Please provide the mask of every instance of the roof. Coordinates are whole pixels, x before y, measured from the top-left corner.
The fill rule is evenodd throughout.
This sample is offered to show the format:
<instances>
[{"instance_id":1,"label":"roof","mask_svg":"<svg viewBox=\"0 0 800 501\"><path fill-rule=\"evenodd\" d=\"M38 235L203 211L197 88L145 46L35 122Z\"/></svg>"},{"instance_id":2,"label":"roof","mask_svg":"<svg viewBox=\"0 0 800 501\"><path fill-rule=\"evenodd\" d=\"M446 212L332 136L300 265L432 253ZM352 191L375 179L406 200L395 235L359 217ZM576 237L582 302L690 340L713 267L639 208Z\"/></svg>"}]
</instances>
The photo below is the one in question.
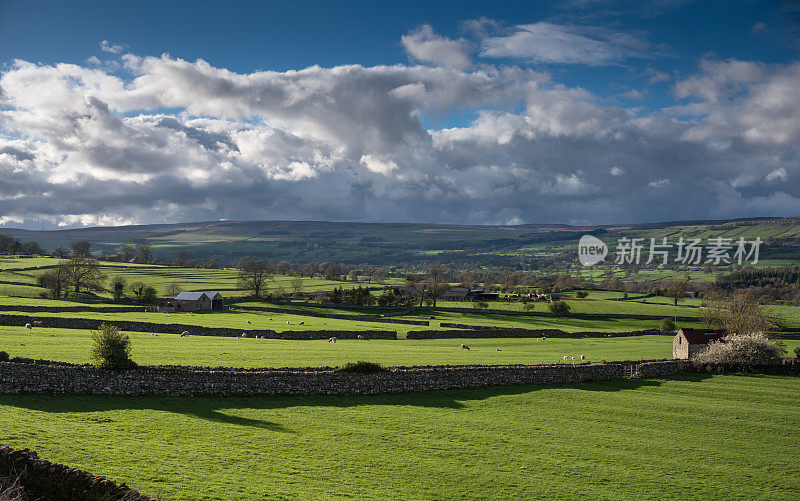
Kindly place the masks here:
<instances>
[{"instance_id":1,"label":"roof","mask_svg":"<svg viewBox=\"0 0 800 501\"><path fill-rule=\"evenodd\" d=\"M215 292L181 292L174 298L177 300L195 301L200 299L204 294L211 300L217 299L221 299L222 297L219 293Z\"/></svg>"},{"instance_id":2,"label":"roof","mask_svg":"<svg viewBox=\"0 0 800 501\"><path fill-rule=\"evenodd\" d=\"M678 335L683 334L689 344L708 344L711 342L719 340L725 337L727 333L723 330L682 328L678 333Z\"/></svg>"}]
</instances>

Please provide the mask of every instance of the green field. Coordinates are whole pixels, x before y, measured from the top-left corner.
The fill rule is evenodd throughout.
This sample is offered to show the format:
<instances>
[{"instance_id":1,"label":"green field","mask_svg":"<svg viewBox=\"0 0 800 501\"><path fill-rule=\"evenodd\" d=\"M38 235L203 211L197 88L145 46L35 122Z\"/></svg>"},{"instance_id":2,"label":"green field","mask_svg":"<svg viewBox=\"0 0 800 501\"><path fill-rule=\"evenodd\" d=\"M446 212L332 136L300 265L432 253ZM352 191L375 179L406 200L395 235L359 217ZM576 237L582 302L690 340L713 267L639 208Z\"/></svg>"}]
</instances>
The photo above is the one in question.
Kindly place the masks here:
<instances>
[{"instance_id":1,"label":"green field","mask_svg":"<svg viewBox=\"0 0 800 501\"><path fill-rule=\"evenodd\" d=\"M178 335L131 332L132 358L141 365L181 365L243 367L286 367L339 366L360 360L369 360L389 366L483 364L517 364L562 363L564 355L578 359L584 354L590 362L672 358L672 336L656 335L608 338L548 338L544 341L521 338L400 340L340 340L334 344L324 340L291 340L241 339L211 336L193 336L182 338ZM0 326L0 349L14 356L77 363L90 363L91 332L86 330L12 327ZM800 344L799 340L786 340L786 347L791 352ZM470 351L460 349L461 343L468 344Z\"/></svg>"},{"instance_id":2,"label":"green field","mask_svg":"<svg viewBox=\"0 0 800 501\"><path fill-rule=\"evenodd\" d=\"M800 398L795 377L723 375L719 376L689 375L661 380L633 380L553 386L515 386L401 395L203 398L0 395L0 442L36 450L41 457L119 480L163 499L534 499L796 499L800 490L800 464L796 461L800 442Z\"/></svg>"}]
</instances>

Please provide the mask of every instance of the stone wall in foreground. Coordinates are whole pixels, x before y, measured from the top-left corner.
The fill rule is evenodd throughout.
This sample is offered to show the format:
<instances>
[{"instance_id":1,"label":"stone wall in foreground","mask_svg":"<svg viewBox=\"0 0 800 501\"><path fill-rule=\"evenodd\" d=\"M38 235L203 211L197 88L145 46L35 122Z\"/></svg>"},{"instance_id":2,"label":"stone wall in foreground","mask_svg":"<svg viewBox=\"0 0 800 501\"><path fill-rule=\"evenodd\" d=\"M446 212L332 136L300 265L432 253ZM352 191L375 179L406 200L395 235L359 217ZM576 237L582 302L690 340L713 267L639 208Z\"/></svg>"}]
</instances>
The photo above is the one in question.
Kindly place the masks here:
<instances>
[{"instance_id":1,"label":"stone wall in foreground","mask_svg":"<svg viewBox=\"0 0 800 501\"><path fill-rule=\"evenodd\" d=\"M11 478L19 478L19 483L31 498L64 501L82 500L87 501L113 501L117 500L134 501L144 501L152 499L131 489L123 483L117 483L100 476L94 476L87 472L40 459L36 453L26 449L18 450L5 445L0 445L0 475Z\"/></svg>"},{"instance_id":2,"label":"stone wall in foreground","mask_svg":"<svg viewBox=\"0 0 800 501\"><path fill-rule=\"evenodd\" d=\"M183 396L278 395L347 395L419 392L433 390L478 388L498 385L574 383L592 380L614 380L629 377L631 365L636 368L635 372L645 377L659 377L688 371L692 367L688 361L619 362L600 364L515 365L503 366L435 366L396 368L383 372L365 374L334 371L330 368L310 369L242 369L174 367L146 367L125 371L108 371L85 365L55 364L44 362L26 363L0 362L0 393L36 393L59 394Z\"/></svg>"}]
</instances>

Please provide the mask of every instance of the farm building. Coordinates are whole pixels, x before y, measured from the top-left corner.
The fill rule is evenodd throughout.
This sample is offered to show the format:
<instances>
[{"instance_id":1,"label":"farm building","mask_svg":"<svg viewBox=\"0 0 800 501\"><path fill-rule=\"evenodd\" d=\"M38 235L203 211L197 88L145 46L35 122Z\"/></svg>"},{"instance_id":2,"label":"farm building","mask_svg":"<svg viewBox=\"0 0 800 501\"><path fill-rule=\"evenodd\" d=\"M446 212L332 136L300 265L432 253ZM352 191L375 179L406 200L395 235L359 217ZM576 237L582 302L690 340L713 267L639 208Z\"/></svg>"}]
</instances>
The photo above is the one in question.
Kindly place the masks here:
<instances>
[{"instance_id":1,"label":"farm building","mask_svg":"<svg viewBox=\"0 0 800 501\"><path fill-rule=\"evenodd\" d=\"M698 353L702 351L712 342L722 340L726 334L724 330L696 329L684 328L679 330L673 341L673 359L685 359L692 360Z\"/></svg>"},{"instance_id":2,"label":"farm building","mask_svg":"<svg viewBox=\"0 0 800 501\"><path fill-rule=\"evenodd\" d=\"M223 308L223 298L218 292L182 292L173 299L161 304L160 311L165 312L183 312L196 311L219 310Z\"/></svg>"}]
</instances>

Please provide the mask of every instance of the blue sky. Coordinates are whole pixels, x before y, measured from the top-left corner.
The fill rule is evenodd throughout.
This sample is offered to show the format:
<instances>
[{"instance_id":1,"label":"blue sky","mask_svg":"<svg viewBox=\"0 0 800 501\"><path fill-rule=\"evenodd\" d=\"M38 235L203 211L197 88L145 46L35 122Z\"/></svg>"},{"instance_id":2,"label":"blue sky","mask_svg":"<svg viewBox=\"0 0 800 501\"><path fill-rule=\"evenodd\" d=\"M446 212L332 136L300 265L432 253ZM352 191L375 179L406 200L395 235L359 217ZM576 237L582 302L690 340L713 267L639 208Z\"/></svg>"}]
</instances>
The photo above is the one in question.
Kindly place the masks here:
<instances>
[{"instance_id":1,"label":"blue sky","mask_svg":"<svg viewBox=\"0 0 800 501\"><path fill-rule=\"evenodd\" d=\"M585 0L526 2L229 2L53 2L0 0L0 141L0 170L6 164L7 193L0 192L0 224L48 227L219 218L320 218L488 223L645 221L674 218L791 215L798 209L797 155L792 118L759 114L758 102L791 93L800 40L800 11L793 2L659 0L652 2ZM81 130L53 124L77 113L129 129L113 142L93 136L86 123ZM718 201L661 210L640 207L656 188L665 200L677 192ZM198 171L229 175L244 188L221 193L199 186ZM338 130L324 117L347 116L348 108L364 116L350 118L365 129L357 137ZM335 207L318 205L301 194L333 186L342 191ZM88 186L137 193L101 208ZM157 182L185 192L185 200L171 202L166 194L147 198L147 183ZM31 193L20 174L45 176L52 187ZM262 107L247 99L272 97L271 91L283 95L282 101ZM536 180L542 205L531 202L529 177ZM434 198L433 210L419 211L414 200ZM308 108L287 94L301 86ZM236 97L215 86L218 78L227 79ZM357 65L359 75L341 76L344 65ZM52 200L56 195L78 200L66 207ZM466 203L480 207L466 215L456 207ZM633 183L623 189L602 184L624 180ZM767 130L782 120L791 121L781 131ZM212 147L197 138L223 138ZM377 67L396 65L390 75ZM634 189L635 200L620 199ZM414 154L429 147L426 159ZM82 101L81 107L58 98ZM506 205L489 196L494 190ZM309 88L321 93L310 100ZM135 157L147 149L147 160ZM700 172L701 183L689 173Z\"/></svg>"}]
</instances>

